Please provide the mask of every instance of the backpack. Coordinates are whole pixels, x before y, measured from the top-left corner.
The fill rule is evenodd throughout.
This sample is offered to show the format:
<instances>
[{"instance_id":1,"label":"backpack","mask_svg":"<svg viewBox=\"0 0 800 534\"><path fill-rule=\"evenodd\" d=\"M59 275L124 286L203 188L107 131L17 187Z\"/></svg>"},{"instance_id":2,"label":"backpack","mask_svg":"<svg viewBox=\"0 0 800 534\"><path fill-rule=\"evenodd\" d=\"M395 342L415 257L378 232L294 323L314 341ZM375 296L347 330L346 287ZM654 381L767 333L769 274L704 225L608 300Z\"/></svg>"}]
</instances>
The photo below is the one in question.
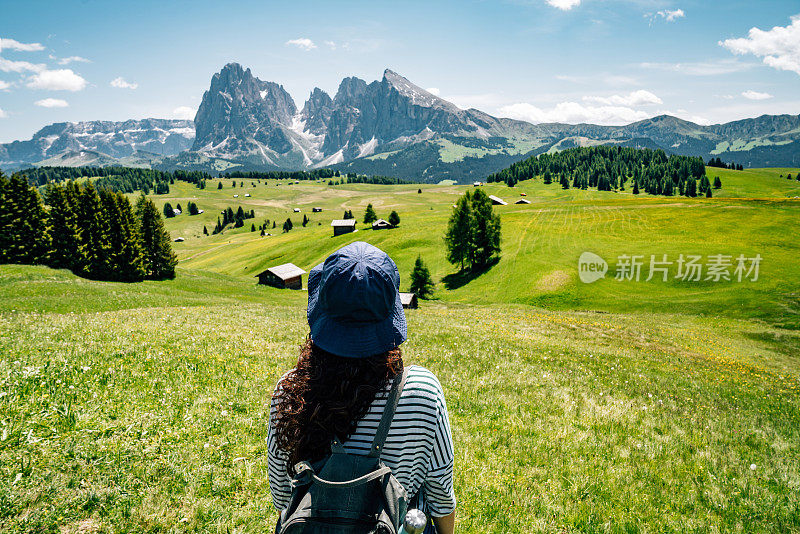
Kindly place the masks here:
<instances>
[{"instance_id":1,"label":"backpack","mask_svg":"<svg viewBox=\"0 0 800 534\"><path fill-rule=\"evenodd\" d=\"M281 514L276 529L276 534L398 534L408 507L408 494L392 474L390 469L381 462L380 457L407 375L407 369L394 377L391 390L368 456L348 454L336 437L332 442L330 456L314 464L304 461L295 465L289 504Z\"/></svg>"}]
</instances>

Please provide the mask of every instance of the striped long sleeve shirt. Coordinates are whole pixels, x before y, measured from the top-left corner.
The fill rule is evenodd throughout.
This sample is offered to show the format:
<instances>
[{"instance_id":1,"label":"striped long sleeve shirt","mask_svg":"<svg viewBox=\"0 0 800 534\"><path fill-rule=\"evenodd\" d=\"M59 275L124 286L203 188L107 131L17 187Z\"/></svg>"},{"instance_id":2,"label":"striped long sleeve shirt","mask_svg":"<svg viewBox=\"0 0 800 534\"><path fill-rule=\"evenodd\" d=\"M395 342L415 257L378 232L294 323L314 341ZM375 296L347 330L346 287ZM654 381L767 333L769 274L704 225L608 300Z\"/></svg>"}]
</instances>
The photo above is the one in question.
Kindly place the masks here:
<instances>
[{"instance_id":1,"label":"striped long sleeve shirt","mask_svg":"<svg viewBox=\"0 0 800 534\"><path fill-rule=\"evenodd\" d=\"M451 433L443 390L436 376L426 369L418 366L411 366L380 458L408 493L409 499L421 493L421 507L433 516L440 517L447 515L455 509L456 501L453 489L453 466L454 458ZM279 510L283 510L288 504L291 491L290 478L286 471L287 453L277 447L273 423L279 399L280 380L271 404L268 438L268 466L269 482L274 505ZM356 430L343 445L347 453L367 455L382 415L391 386L391 380L382 392L378 393L367 414L358 424Z\"/></svg>"}]
</instances>

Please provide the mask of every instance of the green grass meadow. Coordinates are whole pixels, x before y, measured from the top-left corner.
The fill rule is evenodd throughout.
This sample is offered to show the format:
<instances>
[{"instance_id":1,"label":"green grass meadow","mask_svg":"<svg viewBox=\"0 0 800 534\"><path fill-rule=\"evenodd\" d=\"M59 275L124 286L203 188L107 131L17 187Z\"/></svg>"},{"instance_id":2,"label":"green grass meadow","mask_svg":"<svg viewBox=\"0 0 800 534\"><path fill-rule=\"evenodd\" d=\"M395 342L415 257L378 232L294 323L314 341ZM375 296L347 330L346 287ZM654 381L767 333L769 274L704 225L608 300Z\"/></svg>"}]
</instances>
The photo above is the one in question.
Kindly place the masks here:
<instances>
[{"instance_id":1,"label":"green grass meadow","mask_svg":"<svg viewBox=\"0 0 800 534\"><path fill-rule=\"evenodd\" d=\"M448 290L441 281L457 271L445 262L442 237L451 206L467 187L450 185L394 186L262 183L218 190L214 180L205 191L177 182L156 204L195 201L206 213L167 220L180 261L176 280L133 284L95 282L44 267L0 266L0 532L272 532L276 518L268 488L266 436L269 399L276 380L293 365L306 334L305 292L255 286L254 275L269 266L290 261L308 270L342 245L360 238L384 249L397 261L404 290L415 258L421 254L437 282L436 298L408 311L409 337L403 348L406 363L424 365L436 373L445 389L456 451L457 531L503 533L800 532L800 294L797 234L800 182L778 178L798 169L735 171L708 169L724 183L712 199L688 199L561 189L537 181L485 186L487 192L513 202L524 192L532 204L497 206L503 225L502 259L484 274L457 279ZM758 281L616 281L612 273L592 284L580 283L576 262L583 251L595 252L614 266L619 255L760 254L763 259ZM333 238L329 223L350 208L358 218L369 202L383 219L395 208L402 218L398 229L374 232L359 222L357 233ZM222 208L240 206L257 214L242 228L206 238ZM271 237L261 237L248 229L268 218L278 223ZM279 233L287 216L296 224L292 232ZM304 213L312 220L307 228L298 225Z\"/></svg>"}]
</instances>

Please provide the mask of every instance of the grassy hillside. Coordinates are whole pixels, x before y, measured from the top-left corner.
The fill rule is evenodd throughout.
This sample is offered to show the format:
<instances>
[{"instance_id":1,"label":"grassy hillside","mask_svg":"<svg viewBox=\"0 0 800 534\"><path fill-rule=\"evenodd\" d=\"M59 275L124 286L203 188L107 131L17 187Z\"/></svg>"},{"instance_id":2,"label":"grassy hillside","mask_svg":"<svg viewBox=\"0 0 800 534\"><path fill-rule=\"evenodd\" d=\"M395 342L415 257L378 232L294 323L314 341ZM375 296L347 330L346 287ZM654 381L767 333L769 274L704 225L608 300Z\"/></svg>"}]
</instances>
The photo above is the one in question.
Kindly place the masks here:
<instances>
[{"instance_id":1,"label":"grassy hillside","mask_svg":"<svg viewBox=\"0 0 800 534\"><path fill-rule=\"evenodd\" d=\"M798 335L752 321L651 313L608 314L548 311L514 304L481 306L433 302L408 313L410 336L404 347L406 361L432 368L444 385L455 440L459 530L463 532L623 532L702 531L787 532L800 530L800 368ZM176 280L157 284L111 284L80 280L67 273L40 268L0 266L0 531L13 532L271 532L278 513L272 509L267 480L266 432L269 394L278 377L293 365L306 331L302 293L252 288L231 279L181 270ZM32 287L37 295L31 303L18 298Z\"/></svg>"},{"instance_id":2,"label":"grassy hillside","mask_svg":"<svg viewBox=\"0 0 800 534\"><path fill-rule=\"evenodd\" d=\"M503 255L493 269L472 278L458 278L444 259L442 236L452 204L466 186L393 186L260 183L231 188L231 180L209 182L206 191L178 182L156 204L197 202L204 214L166 220L181 261L176 280L132 284L93 282L45 267L0 266L0 532L271 532L276 518L268 489L266 443L268 403L275 381L296 362L298 346L306 337L305 292L258 287L253 276L268 266L290 261L308 270L345 243L361 238L382 247L398 261L404 290L416 255L424 257L438 282L437 299L407 313L410 339L403 345L405 361L433 369L445 388L455 445L459 532L800 532L800 290L796 228L800 183L779 177L799 169L736 171L708 169L724 183L713 199L689 199L562 189L529 180L512 189L494 183L485 190L513 202L524 192L531 205L496 206L503 223ZM763 256L760 278L754 282L702 282L614 281L613 267L619 254L719 254ZM329 222L349 208L360 217L369 202L382 218L395 208L403 219L398 229L374 232L359 222L357 233L333 238ZM257 214L245 227L206 238L202 226L212 229L222 208L240 206ZM612 265L607 277L589 285L578 281L577 258L585 250L601 255ZM278 221L274 236L260 237L248 227L267 218ZM287 216L296 224L291 233L278 233ZM304 213L312 219L307 228L299 226Z\"/></svg>"},{"instance_id":3,"label":"grassy hillside","mask_svg":"<svg viewBox=\"0 0 800 534\"><path fill-rule=\"evenodd\" d=\"M255 274L274 264L292 262L308 270L337 248L353 240L365 240L386 250L399 264L404 289L417 254L427 262L439 284L438 297L445 301L477 303L519 303L541 305L551 308L615 311L653 311L760 318L776 324L800 326L800 309L796 281L800 276L797 262L798 244L788 229L796 225L800 182L778 178L780 174L797 174L797 169L773 169L757 171L708 170L711 179L718 175L724 184L712 199L670 198L595 191L567 190L532 179L509 188L499 183L485 186L486 192L513 202L524 192L531 205L496 206L503 223L503 254L497 266L472 280L449 277L451 291L440 282L457 270L445 262L442 238L454 199L471 187L443 185L374 186L361 184L334 186L314 182L291 185L274 181L232 188L228 179L220 191L213 180L205 191L177 182L169 195L154 197L159 205L196 202L206 213L193 217L182 215L166 222L173 236L187 239L174 245L184 268L212 271L252 282ZM674 263L681 254L763 257L758 281L687 282L675 280L646 282L651 254L660 259L664 253ZM357 233L333 238L329 223L349 208L360 218L369 202L384 219L394 208L401 216L400 228L376 232L359 223ZM203 224L211 231L221 210L230 205L235 210L239 205L256 212L256 219L247 221L245 227L209 237L202 236ZM583 251L596 252L611 265L607 277L590 285L579 282L576 262ZM645 264L641 282L614 280L614 265L622 254L643 255ZM258 232L250 232L250 223L261 224L266 218L278 223L271 237L260 237ZM288 216L296 227L285 235L279 230ZM312 220L307 228L299 226L304 214ZM310 213L313 206L323 207L323 213Z\"/></svg>"}]
</instances>

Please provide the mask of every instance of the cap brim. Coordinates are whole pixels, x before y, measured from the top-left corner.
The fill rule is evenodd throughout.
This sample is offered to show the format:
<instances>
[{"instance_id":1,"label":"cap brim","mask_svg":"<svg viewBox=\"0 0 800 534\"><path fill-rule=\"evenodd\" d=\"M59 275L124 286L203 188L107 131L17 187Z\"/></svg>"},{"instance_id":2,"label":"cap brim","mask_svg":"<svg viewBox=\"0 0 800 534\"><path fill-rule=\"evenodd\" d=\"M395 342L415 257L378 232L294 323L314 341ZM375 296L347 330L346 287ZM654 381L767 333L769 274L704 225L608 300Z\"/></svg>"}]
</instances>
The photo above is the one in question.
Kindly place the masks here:
<instances>
[{"instance_id":1,"label":"cap brim","mask_svg":"<svg viewBox=\"0 0 800 534\"><path fill-rule=\"evenodd\" d=\"M391 314L382 321L365 323L342 323L320 309L318 305L318 287L322 272L322 263L312 269L309 274L308 283L309 294L307 315L313 343L326 351L341 357L362 358L383 353L402 344L407 339L407 325L403 307L398 291Z\"/></svg>"}]
</instances>

